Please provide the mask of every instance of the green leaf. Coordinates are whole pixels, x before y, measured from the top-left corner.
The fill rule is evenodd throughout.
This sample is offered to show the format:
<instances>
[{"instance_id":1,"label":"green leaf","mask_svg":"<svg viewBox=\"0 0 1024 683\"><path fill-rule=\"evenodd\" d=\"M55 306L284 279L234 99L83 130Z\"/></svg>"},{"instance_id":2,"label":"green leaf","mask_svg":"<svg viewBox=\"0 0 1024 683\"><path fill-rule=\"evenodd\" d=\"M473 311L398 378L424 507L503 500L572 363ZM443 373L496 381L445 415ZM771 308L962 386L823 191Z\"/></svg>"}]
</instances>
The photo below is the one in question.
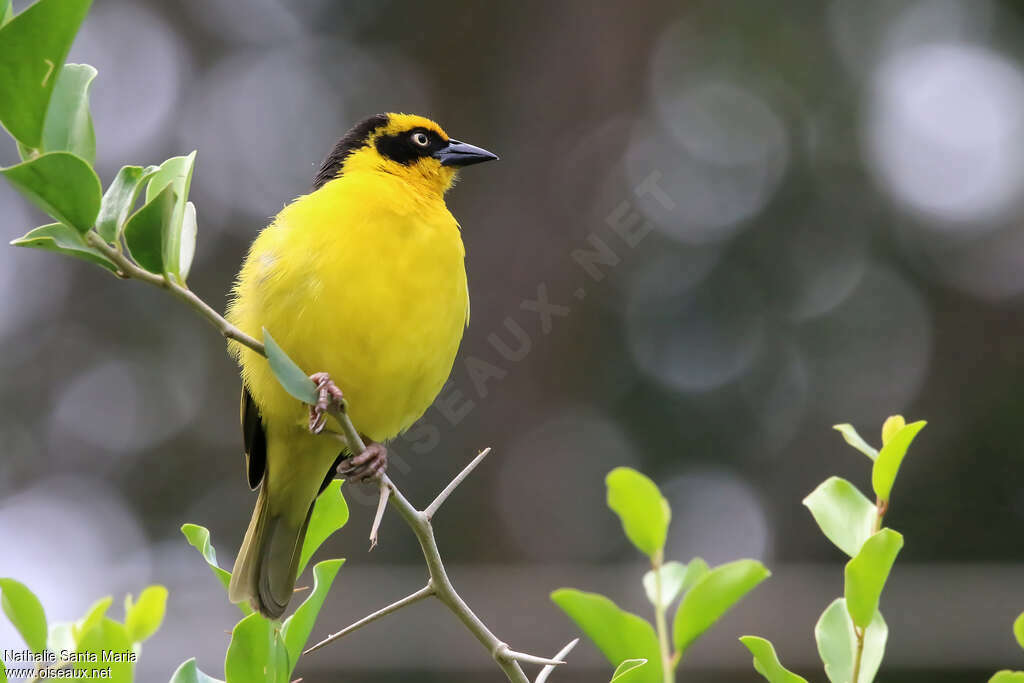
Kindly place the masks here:
<instances>
[{"instance_id":1,"label":"green leaf","mask_svg":"<svg viewBox=\"0 0 1024 683\"><path fill-rule=\"evenodd\" d=\"M553 602L567 614L601 651L613 667L628 659L643 658L648 660L648 664L637 671L636 683L662 683L662 671L658 641L654 629L650 623L638 616L623 610L610 600L602 595L565 588L554 591L551 595Z\"/></svg>"},{"instance_id":2,"label":"green leaf","mask_svg":"<svg viewBox=\"0 0 1024 683\"><path fill-rule=\"evenodd\" d=\"M39 155L39 150L28 147L17 141L16 145L20 158L23 162L36 157Z\"/></svg>"},{"instance_id":3,"label":"green leaf","mask_svg":"<svg viewBox=\"0 0 1024 683\"><path fill-rule=\"evenodd\" d=\"M68 152L50 152L30 160L0 170L10 183L30 201L55 219L76 229L83 234L92 227L98 214L101 200L101 185L96 173L84 160Z\"/></svg>"},{"instance_id":4,"label":"green leaf","mask_svg":"<svg viewBox=\"0 0 1024 683\"><path fill-rule=\"evenodd\" d=\"M175 196L173 185L167 185L163 190L132 215L125 224L124 233L125 241L132 258L143 268L153 273L160 274L165 271L164 250L164 239L174 212Z\"/></svg>"},{"instance_id":5,"label":"green leaf","mask_svg":"<svg viewBox=\"0 0 1024 683\"><path fill-rule=\"evenodd\" d=\"M314 587L309 596L283 624L282 633L287 650L290 664L289 676L294 669L309 637L323 603L344 560L339 559L321 561L314 566Z\"/></svg>"},{"instance_id":6,"label":"green leaf","mask_svg":"<svg viewBox=\"0 0 1024 683\"><path fill-rule=\"evenodd\" d=\"M174 673L169 683L223 683L225 682L213 678L200 671L197 666L195 658L183 662Z\"/></svg>"},{"instance_id":7,"label":"green leaf","mask_svg":"<svg viewBox=\"0 0 1024 683\"><path fill-rule=\"evenodd\" d=\"M312 405L318 401L316 386L307 375L278 345L267 329L263 327L263 340L268 361L271 369L278 381L287 392L295 398L304 403Z\"/></svg>"},{"instance_id":8,"label":"green leaf","mask_svg":"<svg viewBox=\"0 0 1024 683\"><path fill-rule=\"evenodd\" d=\"M612 470L606 477L607 495L607 504L620 518L625 534L637 548L652 558L663 550L666 539L671 513L669 505L662 495L656 484L647 477L632 468L619 467Z\"/></svg>"},{"instance_id":9,"label":"green leaf","mask_svg":"<svg viewBox=\"0 0 1024 683\"><path fill-rule=\"evenodd\" d=\"M649 662L645 659L627 659L620 663L616 669L610 683L629 683L640 680L637 671Z\"/></svg>"},{"instance_id":10,"label":"green leaf","mask_svg":"<svg viewBox=\"0 0 1024 683\"><path fill-rule=\"evenodd\" d=\"M8 679L7 676L6 669L2 661L0 661L0 683L8 683Z\"/></svg>"},{"instance_id":11,"label":"green leaf","mask_svg":"<svg viewBox=\"0 0 1024 683\"><path fill-rule=\"evenodd\" d=\"M862 628L866 627L877 610L881 594L896 557L903 545L903 535L890 529L885 528L871 536L864 544L860 551L845 566L845 596L850 615L856 625Z\"/></svg>"},{"instance_id":12,"label":"green leaf","mask_svg":"<svg viewBox=\"0 0 1024 683\"><path fill-rule=\"evenodd\" d=\"M190 271L195 252L198 230L195 204L189 201L185 206L181 229L179 235L178 260L178 267L177 274L182 282L186 281Z\"/></svg>"},{"instance_id":13,"label":"green leaf","mask_svg":"<svg viewBox=\"0 0 1024 683\"><path fill-rule=\"evenodd\" d=\"M682 594L690 589L710 571L710 569L706 562L701 557L693 557L687 566L687 572L680 590Z\"/></svg>"},{"instance_id":14,"label":"green leaf","mask_svg":"<svg viewBox=\"0 0 1024 683\"><path fill-rule=\"evenodd\" d=\"M877 507L868 499L850 482L834 475L821 484L803 500L803 504L808 508L826 537L834 543L838 548L851 557L857 554L863 544L872 533L877 516Z\"/></svg>"},{"instance_id":15,"label":"green leaf","mask_svg":"<svg viewBox=\"0 0 1024 683\"><path fill-rule=\"evenodd\" d=\"M315 502L310 518L300 557L297 575L301 575L310 558L328 537L346 524L349 518L349 509L341 491L342 480L334 479Z\"/></svg>"},{"instance_id":16,"label":"green leaf","mask_svg":"<svg viewBox=\"0 0 1024 683\"><path fill-rule=\"evenodd\" d=\"M1016 672L1008 670L1003 670L996 673L989 681L989 683L1024 683L1024 672Z\"/></svg>"},{"instance_id":17,"label":"green leaf","mask_svg":"<svg viewBox=\"0 0 1024 683\"><path fill-rule=\"evenodd\" d=\"M1021 648L1024 648L1024 613L1021 613L1014 622L1013 627L1013 632L1016 639Z\"/></svg>"},{"instance_id":18,"label":"green leaf","mask_svg":"<svg viewBox=\"0 0 1024 683\"><path fill-rule=\"evenodd\" d=\"M879 451L870 445L860 436L852 425L844 423L832 426L833 428L840 432L847 443L863 453L873 460L877 459Z\"/></svg>"},{"instance_id":19,"label":"green leaf","mask_svg":"<svg viewBox=\"0 0 1024 683\"><path fill-rule=\"evenodd\" d=\"M155 585L148 587L141 593L137 602L130 604L130 595L126 603L126 611L125 624L131 642L141 642L149 638L159 629L164 617L168 592L164 586Z\"/></svg>"},{"instance_id":20,"label":"green leaf","mask_svg":"<svg viewBox=\"0 0 1024 683\"><path fill-rule=\"evenodd\" d=\"M47 649L58 654L63 650L70 652L74 652L77 646L74 635L72 631L73 624L69 622L61 622L50 625L47 641Z\"/></svg>"},{"instance_id":21,"label":"green leaf","mask_svg":"<svg viewBox=\"0 0 1024 683\"><path fill-rule=\"evenodd\" d=\"M43 128L49 103L60 71L76 33L90 5L90 0L40 0L6 23L0 29L0 103L0 122L15 139L31 148L40 148L43 140Z\"/></svg>"},{"instance_id":22,"label":"green leaf","mask_svg":"<svg viewBox=\"0 0 1024 683\"><path fill-rule=\"evenodd\" d=\"M846 601L842 598L837 598L822 614L815 627L815 636L820 656L824 664L826 674L832 683L850 683L852 678L857 645L852 623L847 612ZM880 612L876 612L864 633L864 645L859 676L857 683L872 683L879 668L883 657L888 633L888 628Z\"/></svg>"},{"instance_id":23,"label":"green leaf","mask_svg":"<svg viewBox=\"0 0 1024 683\"><path fill-rule=\"evenodd\" d=\"M778 658L772 643L766 639L754 636L743 636L738 639L746 646L753 656L753 665L756 671L771 683L807 683L806 679L789 671L783 667Z\"/></svg>"},{"instance_id":24,"label":"green leaf","mask_svg":"<svg viewBox=\"0 0 1024 683\"><path fill-rule=\"evenodd\" d=\"M177 192L187 194L189 187L196 151L192 151L189 155L172 157L164 161L153 175L147 188L146 201L150 201L169 184L174 184Z\"/></svg>"},{"instance_id":25,"label":"green leaf","mask_svg":"<svg viewBox=\"0 0 1024 683\"><path fill-rule=\"evenodd\" d=\"M883 500L888 500L902 461L910 445L920 430L926 425L926 421L918 421L905 426L892 435L890 441L884 445L872 469L872 485L877 496Z\"/></svg>"},{"instance_id":26,"label":"green leaf","mask_svg":"<svg viewBox=\"0 0 1024 683\"><path fill-rule=\"evenodd\" d=\"M98 624L105 617L106 613L113 601L112 596L106 596L94 602L83 617L71 625L72 635L75 642L78 643L83 635Z\"/></svg>"},{"instance_id":27,"label":"green leaf","mask_svg":"<svg viewBox=\"0 0 1024 683\"><path fill-rule=\"evenodd\" d=\"M190 544L198 550L210 566L216 569L220 569L218 563L215 550L211 542L209 530L202 526L189 523L182 525L181 530ZM229 582L228 580L222 580L226 588ZM230 578L230 574L222 569L221 571ZM222 576L219 573L215 572L218 576Z\"/></svg>"},{"instance_id":28,"label":"green leaf","mask_svg":"<svg viewBox=\"0 0 1024 683\"><path fill-rule=\"evenodd\" d=\"M231 573L219 567L215 551L210 538L210 532L203 526L187 523L180 528L182 532L190 544L200 552L215 575L227 591L230 583ZM245 615L253 614L253 610L246 601L237 605Z\"/></svg>"},{"instance_id":29,"label":"green leaf","mask_svg":"<svg viewBox=\"0 0 1024 683\"><path fill-rule=\"evenodd\" d=\"M901 415L892 415L887 418L883 424L881 433L883 446L888 443L895 434L903 428L906 424L904 417Z\"/></svg>"},{"instance_id":30,"label":"green leaf","mask_svg":"<svg viewBox=\"0 0 1024 683\"><path fill-rule=\"evenodd\" d=\"M258 614L251 614L236 624L226 656L225 669L227 683L287 683L290 672L287 649L281 635L279 623L271 621Z\"/></svg>"},{"instance_id":31,"label":"green leaf","mask_svg":"<svg viewBox=\"0 0 1024 683\"><path fill-rule=\"evenodd\" d=\"M78 155L91 165L95 162L96 144L92 119L90 114L88 93L91 83L97 74L96 68L86 64L65 64L61 69L47 110L43 130L41 152L66 151Z\"/></svg>"},{"instance_id":32,"label":"green leaf","mask_svg":"<svg viewBox=\"0 0 1024 683\"><path fill-rule=\"evenodd\" d=\"M12 19L14 15L13 8L11 0L0 0L0 27L1 27ZM2 665L1 661L0 665Z\"/></svg>"},{"instance_id":33,"label":"green leaf","mask_svg":"<svg viewBox=\"0 0 1024 683\"><path fill-rule=\"evenodd\" d=\"M188 199L196 152L194 151L185 156L172 157L164 162L151 178L147 187L146 199L147 204L168 186L172 186L176 197L171 218L165 223L162 242L163 256L162 261L164 272L175 276L183 282L190 266L195 247L196 228L194 206L191 212L191 224L187 226L185 222Z\"/></svg>"},{"instance_id":34,"label":"green leaf","mask_svg":"<svg viewBox=\"0 0 1024 683\"><path fill-rule=\"evenodd\" d=\"M128 218L134 208L138 195L144 183L159 167L153 166L145 168L138 166L124 166L119 171L103 196L100 209L96 221L96 230L103 239L111 243L116 242L121 233Z\"/></svg>"},{"instance_id":35,"label":"green leaf","mask_svg":"<svg viewBox=\"0 0 1024 683\"><path fill-rule=\"evenodd\" d=\"M102 669L109 667L110 675L103 679L121 683L132 683L134 664L130 659L132 644L125 626L103 616L79 638L77 651L83 653L95 653L98 657L103 650L110 653L107 660L102 663ZM87 672L91 675L92 670L100 667L99 662L79 661L72 664L75 671ZM113 658L120 661L111 661ZM76 676L82 678L88 676Z\"/></svg>"},{"instance_id":36,"label":"green leaf","mask_svg":"<svg viewBox=\"0 0 1024 683\"><path fill-rule=\"evenodd\" d=\"M11 241L10 245L49 251L81 259L105 268L115 273L119 272L117 266L97 249L86 243L81 234L76 230L62 223L54 223L35 228L20 238Z\"/></svg>"},{"instance_id":37,"label":"green leaf","mask_svg":"<svg viewBox=\"0 0 1024 683\"><path fill-rule=\"evenodd\" d=\"M658 573L660 574L661 590L660 604L666 606L672 603L680 594L687 575L687 566L681 563L672 561L664 564ZM654 569L645 573L642 582L648 599L653 606L659 604L656 575Z\"/></svg>"},{"instance_id":38,"label":"green leaf","mask_svg":"<svg viewBox=\"0 0 1024 683\"><path fill-rule=\"evenodd\" d=\"M23 584L11 578L0 578L0 606L12 624L19 632L29 649L36 653L45 649L47 640L47 624L44 610L38 598Z\"/></svg>"},{"instance_id":39,"label":"green leaf","mask_svg":"<svg viewBox=\"0 0 1024 683\"><path fill-rule=\"evenodd\" d=\"M678 653L685 653L689 646L750 591L771 574L758 560L742 559L718 566L706 574L686 593L677 610L673 627L674 643Z\"/></svg>"}]
</instances>

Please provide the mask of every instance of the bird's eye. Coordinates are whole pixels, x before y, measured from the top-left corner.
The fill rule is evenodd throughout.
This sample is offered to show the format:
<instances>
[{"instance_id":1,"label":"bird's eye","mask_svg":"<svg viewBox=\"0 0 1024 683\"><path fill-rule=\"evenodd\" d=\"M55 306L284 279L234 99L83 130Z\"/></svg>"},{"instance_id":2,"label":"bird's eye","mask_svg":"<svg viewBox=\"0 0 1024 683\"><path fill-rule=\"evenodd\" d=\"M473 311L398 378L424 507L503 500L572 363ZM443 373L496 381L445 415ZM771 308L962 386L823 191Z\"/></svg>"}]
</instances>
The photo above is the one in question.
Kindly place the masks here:
<instances>
[{"instance_id":1,"label":"bird's eye","mask_svg":"<svg viewBox=\"0 0 1024 683\"><path fill-rule=\"evenodd\" d=\"M425 133L421 132L417 132L412 134L411 138L415 145L422 147L428 147L430 143L429 137Z\"/></svg>"}]
</instances>

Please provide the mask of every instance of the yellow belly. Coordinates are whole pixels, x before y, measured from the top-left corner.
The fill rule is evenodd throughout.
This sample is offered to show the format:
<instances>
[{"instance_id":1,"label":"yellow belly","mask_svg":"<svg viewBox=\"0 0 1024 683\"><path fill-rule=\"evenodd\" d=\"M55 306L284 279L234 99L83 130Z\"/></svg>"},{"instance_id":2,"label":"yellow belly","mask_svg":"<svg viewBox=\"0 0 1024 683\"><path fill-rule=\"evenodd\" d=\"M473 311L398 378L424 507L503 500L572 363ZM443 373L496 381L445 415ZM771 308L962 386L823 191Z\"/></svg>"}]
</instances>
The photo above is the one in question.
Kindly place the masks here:
<instances>
[{"instance_id":1,"label":"yellow belly","mask_svg":"<svg viewBox=\"0 0 1024 683\"><path fill-rule=\"evenodd\" d=\"M377 442L391 438L410 426L429 407L449 375L469 314L463 247L457 223L445 207L442 198L412 195L400 180L384 174L365 174L341 177L286 207L255 241L240 274L228 318L242 330L260 339L265 326L288 354L308 373L327 371L348 398L351 419L359 431ZM305 425L306 409L280 387L263 358L235 344L246 383L266 422Z\"/></svg>"}]
</instances>

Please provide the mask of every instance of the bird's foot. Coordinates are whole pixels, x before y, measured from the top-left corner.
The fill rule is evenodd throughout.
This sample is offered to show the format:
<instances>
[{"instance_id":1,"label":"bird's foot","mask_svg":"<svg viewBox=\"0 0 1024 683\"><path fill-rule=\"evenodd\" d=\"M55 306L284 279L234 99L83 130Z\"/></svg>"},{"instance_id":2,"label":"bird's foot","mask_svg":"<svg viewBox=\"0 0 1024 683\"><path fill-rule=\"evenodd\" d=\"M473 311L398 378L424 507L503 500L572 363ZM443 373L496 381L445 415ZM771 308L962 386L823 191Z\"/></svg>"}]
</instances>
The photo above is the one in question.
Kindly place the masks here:
<instances>
[{"instance_id":1,"label":"bird's foot","mask_svg":"<svg viewBox=\"0 0 1024 683\"><path fill-rule=\"evenodd\" d=\"M364 482L370 481L387 470L388 456L386 448L381 443L371 442L361 454L344 459L337 469L338 474L347 479L358 479Z\"/></svg>"},{"instance_id":2,"label":"bird's foot","mask_svg":"<svg viewBox=\"0 0 1024 683\"><path fill-rule=\"evenodd\" d=\"M315 434L321 433L326 425L328 408L333 404L340 406L343 402L343 393L326 372L318 372L309 377L317 386L318 399L316 404L309 406L309 431Z\"/></svg>"}]
</instances>

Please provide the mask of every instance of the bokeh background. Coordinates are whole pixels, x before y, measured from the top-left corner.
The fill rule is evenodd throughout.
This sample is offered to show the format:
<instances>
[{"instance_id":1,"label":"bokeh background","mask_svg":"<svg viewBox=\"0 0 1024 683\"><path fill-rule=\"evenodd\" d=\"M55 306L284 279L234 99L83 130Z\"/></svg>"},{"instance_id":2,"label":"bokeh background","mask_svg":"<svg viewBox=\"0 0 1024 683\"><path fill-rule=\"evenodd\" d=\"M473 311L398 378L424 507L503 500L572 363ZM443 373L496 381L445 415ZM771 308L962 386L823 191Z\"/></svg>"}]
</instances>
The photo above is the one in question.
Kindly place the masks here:
<instances>
[{"instance_id":1,"label":"bokeh background","mask_svg":"<svg viewBox=\"0 0 1024 683\"><path fill-rule=\"evenodd\" d=\"M761 558L775 574L695 647L680 676L690 681L759 681L735 636L751 632L773 639L788 666L823 681L811 631L819 612L842 591L842 556L818 531L800 500L828 475L841 473L869 490L868 463L830 428L848 420L873 442L887 414L930 420L904 465L887 522L907 538L882 604L891 632L881 681L983 681L997 669L1024 666L1009 627L1024 605L1024 481L1021 456L1024 316L1024 12L1018 2L988 0L843 0L506 3L300 0L184 0L174 3L97 0L70 55L100 69L91 93L104 183L125 163L151 163L198 148L193 192L201 235L191 286L219 309L252 237L284 203L307 190L321 158L350 124L378 110L412 111L434 116L454 136L496 151L502 161L468 170L449 198L467 245L473 316L447 391L410 437L394 443L393 476L410 498L423 505L484 445L495 452L439 514L436 531L456 584L496 632L518 649L550 655L576 632L546 596L561 585L605 592L627 607L647 613L639 583L644 567L604 504L603 476L615 465L635 466L659 481L674 509L668 555L720 562L743 556ZM74 619L96 598L162 582L172 590L167 621L143 652L139 681L162 681L188 656L216 675L237 613L177 529L184 521L209 525L223 564L230 566L255 500L243 477L235 369L214 331L163 293L48 254L3 247L0 251L0 574L20 577L41 595L51 619ZM302 660L306 681L498 681L492 662L440 606L428 601ZM313 636L326 634L421 586L424 574L416 542L394 515L386 516L381 546L366 554L373 491L348 489L353 518L322 555L348 557ZM591 645L583 643L555 679L568 683L608 679L608 669ZM0 203L5 241L44 220L3 184ZM530 309L540 295L562 308L546 320ZM0 160L11 164L16 152L5 137ZM602 244L606 263L583 267ZM4 625L0 648L17 642Z\"/></svg>"}]
</instances>

